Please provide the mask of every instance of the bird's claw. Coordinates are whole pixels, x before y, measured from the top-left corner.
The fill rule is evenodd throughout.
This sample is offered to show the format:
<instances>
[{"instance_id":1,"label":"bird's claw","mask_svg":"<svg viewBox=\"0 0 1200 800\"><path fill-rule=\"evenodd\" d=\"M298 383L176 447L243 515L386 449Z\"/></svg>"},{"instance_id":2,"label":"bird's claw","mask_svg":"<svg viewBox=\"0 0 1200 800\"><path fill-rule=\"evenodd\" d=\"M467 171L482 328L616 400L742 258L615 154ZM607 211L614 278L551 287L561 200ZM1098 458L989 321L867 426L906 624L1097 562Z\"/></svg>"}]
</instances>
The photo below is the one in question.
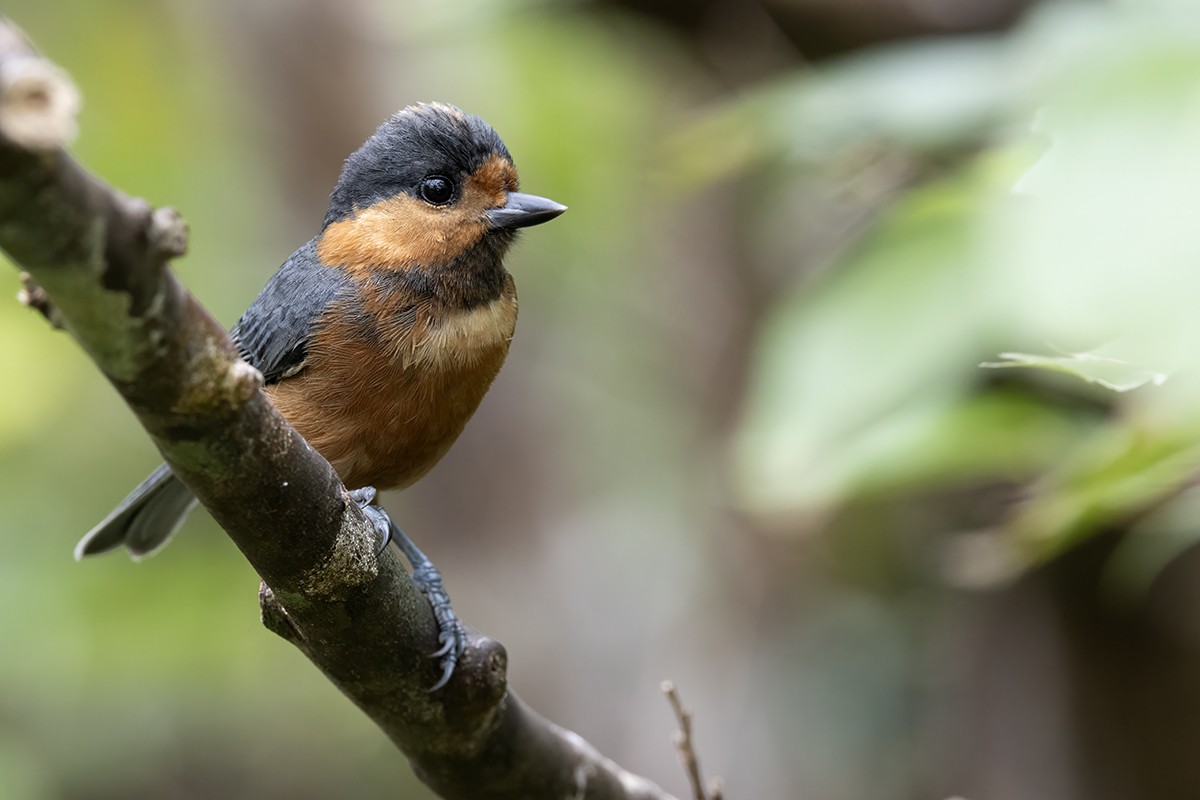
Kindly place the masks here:
<instances>
[{"instance_id":1,"label":"bird's claw","mask_svg":"<svg viewBox=\"0 0 1200 800\"><path fill-rule=\"evenodd\" d=\"M427 691L431 693L438 691L448 683L456 668L462 649L463 632L461 624L456 622L456 631L444 631L439 637L445 644L429 657L441 657L442 674L438 681Z\"/></svg>"},{"instance_id":2,"label":"bird's claw","mask_svg":"<svg viewBox=\"0 0 1200 800\"><path fill-rule=\"evenodd\" d=\"M439 634L439 640L443 645L436 651L429 655L430 658L437 658L448 654L456 646L456 637L449 631Z\"/></svg>"},{"instance_id":3,"label":"bird's claw","mask_svg":"<svg viewBox=\"0 0 1200 800\"><path fill-rule=\"evenodd\" d=\"M441 658L442 676L428 691L434 692L445 686L450 679L457 665L465 643L465 632L461 622L452 608L449 596L444 587L441 576L431 563L427 562L415 567L412 576L415 585L425 595L431 606L438 628L441 647L436 651L430 654L430 658Z\"/></svg>"}]
</instances>

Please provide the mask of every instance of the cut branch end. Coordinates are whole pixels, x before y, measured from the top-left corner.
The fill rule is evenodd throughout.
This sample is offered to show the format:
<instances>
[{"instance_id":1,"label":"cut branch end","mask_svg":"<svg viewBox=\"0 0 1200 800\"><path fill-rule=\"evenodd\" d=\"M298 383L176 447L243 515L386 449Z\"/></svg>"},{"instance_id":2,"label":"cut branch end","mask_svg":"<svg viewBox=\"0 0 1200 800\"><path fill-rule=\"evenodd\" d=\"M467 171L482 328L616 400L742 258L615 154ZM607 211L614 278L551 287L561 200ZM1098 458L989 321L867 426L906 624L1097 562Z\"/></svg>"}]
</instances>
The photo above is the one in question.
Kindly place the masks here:
<instances>
[{"instance_id":1,"label":"cut branch end","mask_svg":"<svg viewBox=\"0 0 1200 800\"><path fill-rule=\"evenodd\" d=\"M80 93L69 77L61 68L35 55L29 54L0 60L0 135L19 147L36 152L51 152L64 146L73 139L77 131L77 115L81 106ZM6 39L3 44L18 43L18 39Z\"/></svg>"}]
</instances>

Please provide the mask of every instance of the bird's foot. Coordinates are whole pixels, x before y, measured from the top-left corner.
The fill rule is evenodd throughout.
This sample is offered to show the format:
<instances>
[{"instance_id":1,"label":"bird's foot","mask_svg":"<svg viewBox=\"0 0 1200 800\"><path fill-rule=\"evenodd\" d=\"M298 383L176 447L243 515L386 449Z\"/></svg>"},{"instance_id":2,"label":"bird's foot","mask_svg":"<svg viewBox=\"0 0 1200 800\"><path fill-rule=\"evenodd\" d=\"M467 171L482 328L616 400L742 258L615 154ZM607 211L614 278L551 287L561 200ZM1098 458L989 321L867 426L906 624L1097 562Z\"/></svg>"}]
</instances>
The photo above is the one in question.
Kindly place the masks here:
<instances>
[{"instance_id":1,"label":"bird's foot","mask_svg":"<svg viewBox=\"0 0 1200 800\"><path fill-rule=\"evenodd\" d=\"M444 587L440 573L426 557L423 564L414 564L412 576L414 583L426 597L430 604L438 627L440 648L429 656L433 658L440 658L441 677L428 691L433 692L447 685L457 665L465 643L465 630L452 607L450 598Z\"/></svg>"},{"instance_id":2,"label":"bird's foot","mask_svg":"<svg viewBox=\"0 0 1200 800\"><path fill-rule=\"evenodd\" d=\"M390 543L395 543L412 566L411 576L414 584L425 596L430 604L438 628L440 648L430 656L440 659L441 677L428 691L437 691L448 683L459 661L465 642L465 630L453 609L441 575L433 563L391 519L385 510L373 504L377 492L372 486L349 491L350 498L356 503L371 522L379 538L378 554Z\"/></svg>"},{"instance_id":3,"label":"bird's foot","mask_svg":"<svg viewBox=\"0 0 1200 800\"><path fill-rule=\"evenodd\" d=\"M362 510L372 524L377 537L375 552L376 556L380 555L390 542L393 523L385 510L373 504L377 496L377 491L372 485L348 491L350 499Z\"/></svg>"}]
</instances>

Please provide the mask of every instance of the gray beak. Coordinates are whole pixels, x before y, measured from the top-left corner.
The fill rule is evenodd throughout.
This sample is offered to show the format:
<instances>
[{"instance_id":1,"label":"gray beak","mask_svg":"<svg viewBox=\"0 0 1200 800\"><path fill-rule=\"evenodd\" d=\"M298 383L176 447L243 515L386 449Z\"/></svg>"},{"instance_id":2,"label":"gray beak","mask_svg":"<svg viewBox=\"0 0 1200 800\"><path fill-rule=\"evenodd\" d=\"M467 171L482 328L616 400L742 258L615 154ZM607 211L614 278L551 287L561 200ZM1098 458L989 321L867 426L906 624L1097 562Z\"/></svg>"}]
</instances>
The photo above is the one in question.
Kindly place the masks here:
<instances>
[{"instance_id":1,"label":"gray beak","mask_svg":"<svg viewBox=\"0 0 1200 800\"><path fill-rule=\"evenodd\" d=\"M517 192L510 192L507 196L507 201L504 206L490 210L485 214L491 229L516 229L540 224L549 221L566 211L567 207L554 201L539 196Z\"/></svg>"}]
</instances>

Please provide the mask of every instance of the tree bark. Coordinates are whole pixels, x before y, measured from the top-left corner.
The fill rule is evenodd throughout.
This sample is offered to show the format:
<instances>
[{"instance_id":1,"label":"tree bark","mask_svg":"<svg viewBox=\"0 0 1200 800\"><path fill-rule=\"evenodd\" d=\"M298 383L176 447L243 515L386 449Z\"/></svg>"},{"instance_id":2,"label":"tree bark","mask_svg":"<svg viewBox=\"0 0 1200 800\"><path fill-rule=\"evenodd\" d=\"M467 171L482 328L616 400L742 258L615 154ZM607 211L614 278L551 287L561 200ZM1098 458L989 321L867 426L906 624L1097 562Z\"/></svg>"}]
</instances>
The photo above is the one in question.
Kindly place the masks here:
<instances>
[{"instance_id":1,"label":"tree bark","mask_svg":"<svg viewBox=\"0 0 1200 800\"><path fill-rule=\"evenodd\" d=\"M577 736L530 712L506 686L504 647L483 635L472 634L452 682L436 694L427 691L436 679L437 629L430 609L391 547L376 557L374 531L325 460L294 431L261 391L261 375L239 359L226 331L188 293L166 266L186 249L186 228L178 214L121 194L85 171L62 148L74 129L75 91L66 75L38 55L14 26L0 17L0 248L28 273L23 299L72 334L127 402L176 474L191 488L264 580L261 596L264 625L291 641L389 736L428 785L444 798L669 798L657 786L618 767Z\"/></svg>"}]
</instances>

